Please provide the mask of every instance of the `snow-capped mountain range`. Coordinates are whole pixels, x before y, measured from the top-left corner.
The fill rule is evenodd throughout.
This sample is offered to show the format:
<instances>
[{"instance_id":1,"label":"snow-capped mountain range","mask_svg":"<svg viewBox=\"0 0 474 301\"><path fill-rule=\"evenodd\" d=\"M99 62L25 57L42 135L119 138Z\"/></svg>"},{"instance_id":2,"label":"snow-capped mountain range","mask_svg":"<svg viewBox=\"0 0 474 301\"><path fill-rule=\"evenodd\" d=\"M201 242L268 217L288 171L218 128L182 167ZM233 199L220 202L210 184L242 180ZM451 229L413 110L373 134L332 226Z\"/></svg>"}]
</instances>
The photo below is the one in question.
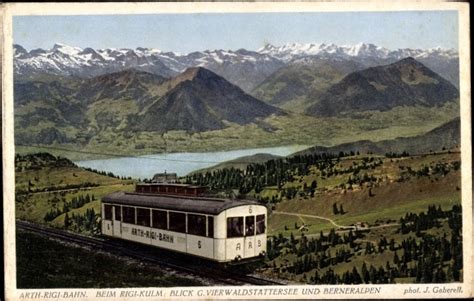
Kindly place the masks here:
<instances>
[{"instance_id":1,"label":"snow-capped mountain range","mask_svg":"<svg viewBox=\"0 0 474 301\"><path fill-rule=\"evenodd\" d=\"M170 77L182 72L189 67L204 67L224 77L246 91L250 91L267 77L280 68L296 59L312 56L323 58L358 61L362 63L368 67L393 62L406 57L412 57L420 61L458 86L458 52L452 49L405 49L391 50L371 44L362 43L351 46L340 46L333 44L303 44L293 43L280 46L276 46L269 44L255 51L250 51L243 49L235 50L210 50L193 52L186 54L180 54L172 52L166 52L153 48L119 49L110 48L104 49L80 48L57 43L50 50L36 49L28 51L19 45L14 45L14 69L17 76L27 78L44 73L67 76L90 77L131 68L146 71L166 77Z\"/></svg>"},{"instance_id":2,"label":"snow-capped mountain range","mask_svg":"<svg viewBox=\"0 0 474 301\"><path fill-rule=\"evenodd\" d=\"M434 56L441 57L448 59L458 59L458 52L453 49L434 48L425 50L421 49L411 49L407 48L403 49L392 50L372 44L362 43L354 45L347 45L339 46L332 43L328 44L324 43L319 44L315 43L304 44L294 43L279 46L279 47L269 44L256 51L262 54L267 54L283 60L287 62L299 57L310 56L327 56L347 59L354 58L365 58L394 59L399 60L406 57L412 57L416 59Z\"/></svg>"}]
</instances>

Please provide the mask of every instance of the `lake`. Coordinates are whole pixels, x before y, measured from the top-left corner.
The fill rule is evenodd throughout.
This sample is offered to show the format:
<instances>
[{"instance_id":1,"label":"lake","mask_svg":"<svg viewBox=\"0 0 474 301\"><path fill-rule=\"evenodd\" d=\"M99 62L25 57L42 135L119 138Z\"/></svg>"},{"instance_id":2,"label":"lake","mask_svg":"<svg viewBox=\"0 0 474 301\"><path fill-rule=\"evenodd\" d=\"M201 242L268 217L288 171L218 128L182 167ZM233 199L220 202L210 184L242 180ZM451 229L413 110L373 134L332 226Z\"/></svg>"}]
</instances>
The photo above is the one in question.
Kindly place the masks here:
<instances>
[{"instance_id":1,"label":"lake","mask_svg":"<svg viewBox=\"0 0 474 301\"><path fill-rule=\"evenodd\" d=\"M302 145L292 145L279 147L245 149L228 151L212 152L190 153L166 153L142 156L138 157L127 157L106 159L75 161L78 166L91 168L101 171L111 172L116 175L137 178L151 178L155 173L168 172L176 172L179 176L183 176L193 171L208 167L244 156L248 156L260 153L264 153L281 156L285 156L309 147Z\"/></svg>"}]
</instances>

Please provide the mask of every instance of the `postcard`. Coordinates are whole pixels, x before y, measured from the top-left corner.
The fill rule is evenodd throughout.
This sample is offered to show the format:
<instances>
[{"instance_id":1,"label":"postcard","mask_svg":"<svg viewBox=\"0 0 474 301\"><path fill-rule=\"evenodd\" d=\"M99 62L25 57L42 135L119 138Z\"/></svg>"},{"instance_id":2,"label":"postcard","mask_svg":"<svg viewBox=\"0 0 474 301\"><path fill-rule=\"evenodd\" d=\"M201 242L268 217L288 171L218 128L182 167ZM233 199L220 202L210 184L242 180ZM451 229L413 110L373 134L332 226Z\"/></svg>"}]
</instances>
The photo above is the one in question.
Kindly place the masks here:
<instances>
[{"instance_id":1,"label":"postcard","mask_svg":"<svg viewBox=\"0 0 474 301\"><path fill-rule=\"evenodd\" d=\"M450 2L297 3L273 2L202 3L145 3L7 4L2 6L2 124L6 300L293 299L472 298L472 190L469 4Z\"/></svg>"}]
</instances>

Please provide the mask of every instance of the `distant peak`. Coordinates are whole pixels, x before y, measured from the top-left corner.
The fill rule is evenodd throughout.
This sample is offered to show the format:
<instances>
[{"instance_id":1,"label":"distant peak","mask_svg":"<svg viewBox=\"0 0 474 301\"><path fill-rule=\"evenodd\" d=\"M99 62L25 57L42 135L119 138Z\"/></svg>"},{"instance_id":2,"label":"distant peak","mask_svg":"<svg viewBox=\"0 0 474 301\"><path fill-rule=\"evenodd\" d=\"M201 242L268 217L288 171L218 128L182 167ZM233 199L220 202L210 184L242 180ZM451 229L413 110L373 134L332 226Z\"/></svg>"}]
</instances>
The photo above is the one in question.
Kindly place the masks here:
<instances>
[{"instance_id":1,"label":"distant peak","mask_svg":"<svg viewBox=\"0 0 474 301\"><path fill-rule=\"evenodd\" d=\"M22 52L27 53L26 49L20 45L18 44L13 44L13 49L18 52Z\"/></svg>"},{"instance_id":2,"label":"distant peak","mask_svg":"<svg viewBox=\"0 0 474 301\"><path fill-rule=\"evenodd\" d=\"M80 54L94 54L98 53L92 48L88 47L84 49L82 49L84 50L79 53Z\"/></svg>"},{"instance_id":3,"label":"distant peak","mask_svg":"<svg viewBox=\"0 0 474 301\"><path fill-rule=\"evenodd\" d=\"M159 49L155 48L141 47L137 47L136 50L137 52L149 54L161 54L164 52Z\"/></svg>"},{"instance_id":4,"label":"distant peak","mask_svg":"<svg viewBox=\"0 0 474 301\"><path fill-rule=\"evenodd\" d=\"M201 67L192 67L187 69L180 75L184 77L187 79L201 78L205 78L216 77L217 75L211 71L205 68Z\"/></svg>"},{"instance_id":5,"label":"distant peak","mask_svg":"<svg viewBox=\"0 0 474 301\"><path fill-rule=\"evenodd\" d=\"M72 46L67 45L63 43L56 43L53 45L53 49L56 50L62 48L68 47L73 48Z\"/></svg>"},{"instance_id":6,"label":"distant peak","mask_svg":"<svg viewBox=\"0 0 474 301\"><path fill-rule=\"evenodd\" d=\"M400 60L399 61L394 63L395 64L401 65L412 64L420 64L420 65L422 64L415 59L416 58L411 57L408 57L404 58Z\"/></svg>"},{"instance_id":7,"label":"distant peak","mask_svg":"<svg viewBox=\"0 0 474 301\"><path fill-rule=\"evenodd\" d=\"M273 45L269 43L266 43L265 45L257 50L257 52L267 51L276 49L277 48Z\"/></svg>"},{"instance_id":8,"label":"distant peak","mask_svg":"<svg viewBox=\"0 0 474 301\"><path fill-rule=\"evenodd\" d=\"M83 51L82 50L82 49L78 47L75 47L71 46L61 43L55 43L52 49L54 51L58 51L67 54L77 54Z\"/></svg>"},{"instance_id":9,"label":"distant peak","mask_svg":"<svg viewBox=\"0 0 474 301\"><path fill-rule=\"evenodd\" d=\"M13 48L18 48L23 49L25 48L20 45L18 44L13 44Z\"/></svg>"},{"instance_id":10,"label":"distant peak","mask_svg":"<svg viewBox=\"0 0 474 301\"><path fill-rule=\"evenodd\" d=\"M407 57L401 60L401 61L412 62L416 61L413 57L409 56L411 57Z\"/></svg>"}]
</instances>

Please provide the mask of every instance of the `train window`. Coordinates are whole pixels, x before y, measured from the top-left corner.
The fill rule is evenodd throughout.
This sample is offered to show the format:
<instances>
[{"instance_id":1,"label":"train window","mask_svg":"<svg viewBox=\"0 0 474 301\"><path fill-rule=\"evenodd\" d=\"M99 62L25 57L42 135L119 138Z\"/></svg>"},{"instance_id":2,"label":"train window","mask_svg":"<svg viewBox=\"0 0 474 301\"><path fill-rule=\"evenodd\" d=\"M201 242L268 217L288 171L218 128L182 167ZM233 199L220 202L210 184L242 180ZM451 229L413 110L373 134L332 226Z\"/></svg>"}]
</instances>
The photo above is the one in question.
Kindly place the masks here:
<instances>
[{"instance_id":1,"label":"train window","mask_svg":"<svg viewBox=\"0 0 474 301\"><path fill-rule=\"evenodd\" d=\"M202 236L206 236L206 216L202 215L189 214L187 215L188 221L188 233L190 234Z\"/></svg>"},{"instance_id":2,"label":"train window","mask_svg":"<svg viewBox=\"0 0 474 301\"><path fill-rule=\"evenodd\" d=\"M186 231L186 215L183 213L169 212L169 230L172 231L181 232L185 233Z\"/></svg>"},{"instance_id":3,"label":"train window","mask_svg":"<svg viewBox=\"0 0 474 301\"><path fill-rule=\"evenodd\" d=\"M133 207L126 207L124 206L122 210L123 214L123 221L124 223L135 224L135 208Z\"/></svg>"},{"instance_id":4,"label":"train window","mask_svg":"<svg viewBox=\"0 0 474 301\"><path fill-rule=\"evenodd\" d=\"M243 235L243 217L229 217L231 218L227 218L227 236L228 238L235 237L242 237Z\"/></svg>"},{"instance_id":5,"label":"train window","mask_svg":"<svg viewBox=\"0 0 474 301\"><path fill-rule=\"evenodd\" d=\"M210 237L214 237L214 218L212 216L208 216L207 218L208 228L208 232L207 236Z\"/></svg>"},{"instance_id":6,"label":"train window","mask_svg":"<svg viewBox=\"0 0 474 301\"><path fill-rule=\"evenodd\" d=\"M112 220L112 206L110 205L104 205L104 219L107 220Z\"/></svg>"},{"instance_id":7,"label":"train window","mask_svg":"<svg viewBox=\"0 0 474 301\"><path fill-rule=\"evenodd\" d=\"M162 229L166 230L167 228L167 212L165 211L157 210L153 210L152 212L153 228Z\"/></svg>"},{"instance_id":8,"label":"train window","mask_svg":"<svg viewBox=\"0 0 474 301\"><path fill-rule=\"evenodd\" d=\"M255 234L255 217L253 216L246 216L245 221L245 235L248 236L254 236Z\"/></svg>"},{"instance_id":9,"label":"train window","mask_svg":"<svg viewBox=\"0 0 474 301\"><path fill-rule=\"evenodd\" d=\"M115 220L117 221L121 221L121 208L122 207L118 206L113 207L115 208Z\"/></svg>"},{"instance_id":10,"label":"train window","mask_svg":"<svg viewBox=\"0 0 474 301\"><path fill-rule=\"evenodd\" d=\"M265 215L263 214L261 215L257 215L256 218L256 234L261 234L265 233Z\"/></svg>"},{"instance_id":11,"label":"train window","mask_svg":"<svg viewBox=\"0 0 474 301\"><path fill-rule=\"evenodd\" d=\"M150 227L150 209L137 208L137 225L145 226L146 227Z\"/></svg>"}]
</instances>

